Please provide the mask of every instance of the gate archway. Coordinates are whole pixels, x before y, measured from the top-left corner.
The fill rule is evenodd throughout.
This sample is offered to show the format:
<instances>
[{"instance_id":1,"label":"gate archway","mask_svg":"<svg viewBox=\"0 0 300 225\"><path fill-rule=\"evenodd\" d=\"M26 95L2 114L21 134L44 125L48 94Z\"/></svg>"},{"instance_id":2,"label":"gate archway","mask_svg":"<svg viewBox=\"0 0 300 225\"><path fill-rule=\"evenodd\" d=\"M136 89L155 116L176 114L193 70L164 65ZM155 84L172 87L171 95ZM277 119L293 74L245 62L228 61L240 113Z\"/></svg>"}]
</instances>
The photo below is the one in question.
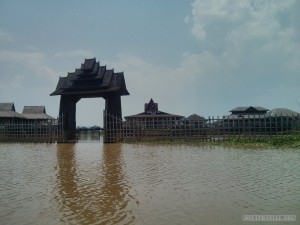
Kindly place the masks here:
<instances>
[{"instance_id":1,"label":"gate archway","mask_svg":"<svg viewBox=\"0 0 300 225\"><path fill-rule=\"evenodd\" d=\"M76 103L82 98L90 98L101 97L105 99L105 115L111 115L122 120L122 115L121 96L129 95L126 86L123 72L115 73L113 69L107 69L106 66L100 66L100 62L96 62L96 58L86 59L79 69L76 69L75 72L70 73L65 77L59 77L56 89L50 96L61 95L59 114L63 122L67 142L75 141L76 137ZM110 129L109 117L105 116L104 125L105 129ZM103 142L115 142L116 139L112 137L107 137ZM114 133L109 132L112 136Z\"/></svg>"}]
</instances>

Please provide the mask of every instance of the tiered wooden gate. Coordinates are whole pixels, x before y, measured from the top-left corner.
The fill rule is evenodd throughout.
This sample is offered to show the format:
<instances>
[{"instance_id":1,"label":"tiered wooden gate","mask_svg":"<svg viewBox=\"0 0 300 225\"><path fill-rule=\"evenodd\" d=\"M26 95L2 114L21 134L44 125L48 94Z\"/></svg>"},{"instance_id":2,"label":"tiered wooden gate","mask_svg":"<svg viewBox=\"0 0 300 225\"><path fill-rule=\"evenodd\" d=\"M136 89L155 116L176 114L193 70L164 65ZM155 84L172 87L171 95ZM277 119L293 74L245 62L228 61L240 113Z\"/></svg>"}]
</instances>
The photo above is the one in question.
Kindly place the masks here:
<instances>
[{"instance_id":1,"label":"tiered wooden gate","mask_svg":"<svg viewBox=\"0 0 300 225\"><path fill-rule=\"evenodd\" d=\"M106 66L100 66L100 63L94 58L92 59L85 59L85 62L82 64L80 69L76 69L74 73L68 73L67 77L60 77L55 91L49 95L61 95L60 104L60 115L64 115L63 122L64 120L64 127L66 135L66 142L76 142L76 103L83 98L92 98L101 97L105 99L105 110L108 114L113 115L119 119L123 118L122 117L121 96L125 95L129 95L129 92L127 91L123 72L121 73L115 73L114 70L110 70L106 69ZM110 135L105 138L104 142L110 143L118 140L118 137L112 136L118 134L115 132L109 132ZM104 120L104 125L109 131L112 124L109 118Z\"/></svg>"}]
</instances>

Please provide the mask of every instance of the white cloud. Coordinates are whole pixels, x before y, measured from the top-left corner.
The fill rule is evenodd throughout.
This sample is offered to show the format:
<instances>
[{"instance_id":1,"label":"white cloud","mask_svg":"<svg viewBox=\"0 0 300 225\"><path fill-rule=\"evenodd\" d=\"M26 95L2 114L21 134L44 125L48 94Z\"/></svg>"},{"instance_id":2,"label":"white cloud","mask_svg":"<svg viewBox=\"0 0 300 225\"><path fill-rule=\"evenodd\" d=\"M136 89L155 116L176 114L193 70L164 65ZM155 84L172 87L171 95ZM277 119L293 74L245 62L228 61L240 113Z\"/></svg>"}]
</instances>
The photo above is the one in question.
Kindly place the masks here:
<instances>
[{"instance_id":1,"label":"white cloud","mask_svg":"<svg viewBox=\"0 0 300 225\"><path fill-rule=\"evenodd\" d=\"M184 22L188 24L191 22L190 16L186 16L184 19Z\"/></svg>"},{"instance_id":2,"label":"white cloud","mask_svg":"<svg viewBox=\"0 0 300 225\"><path fill-rule=\"evenodd\" d=\"M17 75L18 76L14 76L12 82L11 80L10 86L14 87L12 88L17 88L21 87L22 83L22 77Z\"/></svg>"},{"instance_id":3,"label":"white cloud","mask_svg":"<svg viewBox=\"0 0 300 225\"><path fill-rule=\"evenodd\" d=\"M141 112L145 103L152 97L159 105L159 109L171 113L187 116L193 113L197 113L201 115L224 114L230 109L239 105L260 105L268 108L297 106L296 101L300 95L299 89L300 57L300 24L299 19L300 1L286 0L195 0L191 7L191 13L184 20L199 44L199 48L187 49L177 66L169 67L162 64L157 65L149 63L148 59L125 53L118 55L117 59L105 62L108 69L115 68L115 72L124 71L126 83L130 96L122 96L123 112L124 116ZM18 87L22 96L14 97L16 99L23 97L28 102L33 100L53 102L53 108L58 109L59 97L49 97L48 93L54 90L59 75L66 76L68 72L72 72L74 66L79 66L83 59L96 56L93 52L82 49L76 49L69 51L62 49L55 53L44 53L34 47L29 47L24 51L18 51L0 50L1 76L0 89L5 86ZM35 94L25 94L28 89L24 84L29 85L30 79L24 79L28 75L31 79L40 76L39 81L47 83L40 86L44 93L38 87L31 90ZM95 106L98 102L85 101L92 110L94 105L100 115L105 103L101 99L99 105ZM17 96L17 92L6 88L0 96ZM9 34L0 32L0 40L7 41L13 41ZM97 121L103 118L96 113L89 117L92 123L93 116ZM86 116L78 119L78 124L86 125ZM139 53L137 47L131 51ZM86 106L81 111L85 113ZM50 85L49 78L53 81ZM50 90L45 90L46 85Z\"/></svg>"},{"instance_id":4,"label":"white cloud","mask_svg":"<svg viewBox=\"0 0 300 225\"><path fill-rule=\"evenodd\" d=\"M26 49L29 51L33 52L37 52L40 50L38 48L32 45L28 45L27 47L26 45Z\"/></svg>"},{"instance_id":5,"label":"white cloud","mask_svg":"<svg viewBox=\"0 0 300 225\"><path fill-rule=\"evenodd\" d=\"M34 75L40 77L44 77L53 81L58 79L57 78L57 72L56 72L50 67L45 63L45 56L43 53L37 52L20 52L4 50L0 50L0 62L7 63L15 66L20 68L21 71L24 66L28 69L31 70Z\"/></svg>"},{"instance_id":6,"label":"white cloud","mask_svg":"<svg viewBox=\"0 0 300 225\"><path fill-rule=\"evenodd\" d=\"M210 105L207 101L211 101L210 95L208 98L205 92L209 94L215 88L219 86L218 81L223 77L219 77L222 73L221 63L210 52L204 52L201 54L184 53L181 64L174 68L152 64L136 56L120 54L117 62L106 62L108 66L112 64L116 72L120 71L124 71L127 88L130 93L130 97L123 97L123 103L125 115L134 114L143 111L143 104L148 102L152 97L154 101L159 103L159 109L171 113L180 114L186 116L192 113L205 113L201 109L201 105L205 104ZM227 81L221 83L226 85Z\"/></svg>"},{"instance_id":7,"label":"white cloud","mask_svg":"<svg viewBox=\"0 0 300 225\"><path fill-rule=\"evenodd\" d=\"M93 53L91 51L80 49L76 49L78 50L74 50L66 52L58 52L53 55L56 57L71 57L69 56L74 57L93 57Z\"/></svg>"},{"instance_id":8,"label":"white cloud","mask_svg":"<svg viewBox=\"0 0 300 225\"><path fill-rule=\"evenodd\" d=\"M278 0L267 1L253 0L242 1L236 0L214 0L210 1L204 0L196 0L192 5L192 32L198 40L201 50L200 55L207 52L214 57L216 61L220 63L222 68L232 68L231 72L238 76L243 76L248 75L251 69L253 72L253 76L270 76L276 74L280 71L286 71L288 76L290 72L299 71L300 46L299 39L300 33L299 28L293 20L293 9L296 3L295 0L282 1Z\"/></svg>"},{"instance_id":9,"label":"white cloud","mask_svg":"<svg viewBox=\"0 0 300 225\"><path fill-rule=\"evenodd\" d=\"M22 85L22 80L23 80L22 76L16 75L17 76L13 76L12 79L7 82L1 81L0 86L0 88L15 88L13 89L17 88L20 88Z\"/></svg>"},{"instance_id":10,"label":"white cloud","mask_svg":"<svg viewBox=\"0 0 300 225\"><path fill-rule=\"evenodd\" d=\"M127 114L136 113L142 111L143 104L152 97L162 106L167 105L170 112L177 112L187 116L189 112L209 115L213 113L225 113L232 107L240 105L255 105L260 104L267 107L285 107L295 104L295 99L290 98L283 102L284 96L288 99L287 93L296 96L300 94L298 90L300 81L299 73L300 69L300 44L298 40L300 35L299 30L292 19L290 11L293 9L295 1L236 1L216 0L212 1L196 0L192 5L192 17L185 17L186 23L192 25L191 29L200 46L199 50L192 53L187 52L183 54L181 63L175 68L151 64L140 58L130 55L119 55L118 61L110 63L125 72L125 76L128 89L131 94L131 99L124 97L126 104L130 109Z\"/></svg>"},{"instance_id":11,"label":"white cloud","mask_svg":"<svg viewBox=\"0 0 300 225\"><path fill-rule=\"evenodd\" d=\"M6 32L0 29L0 41L5 42L12 42L10 43L14 42L14 39Z\"/></svg>"},{"instance_id":12,"label":"white cloud","mask_svg":"<svg viewBox=\"0 0 300 225\"><path fill-rule=\"evenodd\" d=\"M242 1L236 0L213 0L209 1L205 0L196 0L192 5L192 11L193 19L192 32L201 44L204 40L207 45L206 48L215 45L220 46L219 42L223 45L243 44L247 44L247 41L262 41L263 43L277 37L280 31L284 30L289 28L287 24L281 24L279 18L279 14L285 14L290 17L289 13L292 9L295 2L294 0L285 1L277 0L269 1L247 0Z\"/></svg>"}]
</instances>

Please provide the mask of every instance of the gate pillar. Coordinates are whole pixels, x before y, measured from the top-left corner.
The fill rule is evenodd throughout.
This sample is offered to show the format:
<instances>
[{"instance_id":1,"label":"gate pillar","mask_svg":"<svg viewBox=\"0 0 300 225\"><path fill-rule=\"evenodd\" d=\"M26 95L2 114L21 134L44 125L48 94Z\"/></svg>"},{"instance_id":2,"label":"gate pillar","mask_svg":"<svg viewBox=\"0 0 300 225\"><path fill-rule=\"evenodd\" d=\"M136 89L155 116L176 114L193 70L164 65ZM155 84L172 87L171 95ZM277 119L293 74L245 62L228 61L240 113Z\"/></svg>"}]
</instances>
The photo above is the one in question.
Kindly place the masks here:
<instances>
[{"instance_id":1,"label":"gate pillar","mask_svg":"<svg viewBox=\"0 0 300 225\"><path fill-rule=\"evenodd\" d=\"M121 96L116 94L109 96L105 98L106 102L105 105L104 126L105 130L104 143L115 143L119 141L121 133L122 121L122 113L121 100Z\"/></svg>"},{"instance_id":2,"label":"gate pillar","mask_svg":"<svg viewBox=\"0 0 300 225\"><path fill-rule=\"evenodd\" d=\"M62 119L65 136L65 141L71 142L75 142L76 140L76 104L79 100L80 98L72 96L61 95L60 103L60 107L59 114L62 116L61 120Z\"/></svg>"},{"instance_id":3,"label":"gate pillar","mask_svg":"<svg viewBox=\"0 0 300 225\"><path fill-rule=\"evenodd\" d=\"M105 109L109 115L110 114L113 115L117 117L122 118L122 113L121 100L121 96L116 94L114 95L110 95L110 96L105 98L106 102L105 103Z\"/></svg>"}]
</instances>

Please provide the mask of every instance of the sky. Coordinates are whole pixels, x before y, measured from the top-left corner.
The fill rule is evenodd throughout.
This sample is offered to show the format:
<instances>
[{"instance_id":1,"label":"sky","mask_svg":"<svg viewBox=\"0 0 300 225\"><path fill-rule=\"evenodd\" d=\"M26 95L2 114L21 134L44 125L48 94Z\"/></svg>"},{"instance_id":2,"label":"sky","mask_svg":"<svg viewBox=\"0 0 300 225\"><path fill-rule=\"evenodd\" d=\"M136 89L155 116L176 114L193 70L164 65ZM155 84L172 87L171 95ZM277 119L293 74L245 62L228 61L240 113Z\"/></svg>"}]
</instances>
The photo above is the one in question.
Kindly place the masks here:
<instances>
[{"instance_id":1,"label":"sky","mask_svg":"<svg viewBox=\"0 0 300 225\"><path fill-rule=\"evenodd\" d=\"M50 96L56 87L59 77L67 76L68 72L73 72L83 63L85 58L96 58L100 63L117 72L124 72L126 85L130 95L122 97L122 117L143 112L144 106L151 98L158 103L159 110L170 113L185 116L196 114L207 117L227 115L232 108L239 106L261 106L268 109L279 108L287 108L300 112L300 0L162 0L72 0L29 0L25 1L11 0L0 0L0 102L14 102L17 112L22 112L24 106L45 105L47 113L54 117L58 117L60 96ZM103 125L104 98L82 99L77 103L76 123L80 126Z\"/></svg>"}]
</instances>

